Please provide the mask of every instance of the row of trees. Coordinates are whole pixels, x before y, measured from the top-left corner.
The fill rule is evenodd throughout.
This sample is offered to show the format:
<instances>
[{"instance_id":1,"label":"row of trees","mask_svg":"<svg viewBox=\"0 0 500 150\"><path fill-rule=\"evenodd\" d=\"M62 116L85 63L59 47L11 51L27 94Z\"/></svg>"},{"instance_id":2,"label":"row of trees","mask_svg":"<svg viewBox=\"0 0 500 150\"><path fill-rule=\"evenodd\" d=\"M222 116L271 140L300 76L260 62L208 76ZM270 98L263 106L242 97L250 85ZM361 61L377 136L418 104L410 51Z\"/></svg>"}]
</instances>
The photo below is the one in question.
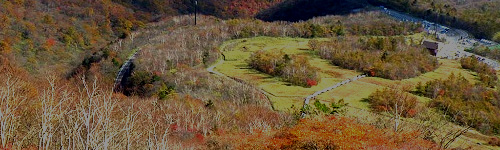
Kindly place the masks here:
<instances>
[{"instance_id":1,"label":"row of trees","mask_svg":"<svg viewBox=\"0 0 500 150\"><path fill-rule=\"evenodd\" d=\"M493 87L497 85L498 77L495 70L489 66L489 65L478 60L479 59L472 56L471 57L463 58L460 60L462 68L467 69L469 69L475 72L477 72L479 79L479 80L487 86Z\"/></svg>"},{"instance_id":2,"label":"row of trees","mask_svg":"<svg viewBox=\"0 0 500 150\"><path fill-rule=\"evenodd\" d=\"M481 46L477 46L471 49L470 48L470 52L486 57L490 58L491 59L498 60L496 61L500 60L500 47L492 48Z\"/></svg>"},{"instance_id":3,"label":"row of trees","mask_svg":"<svg viewBox=\"0 0 500 150\"><path fill-rule=\"evenodd\" d=\"M253 53L248 61L250 67L270 75L282 77L286 81L299 86L309 87L317 85L321 78L319 76L315 68L311 66L309 62L307 57L302 55L293 55L291 56L281 51L280 52L268 51L260 50Z\"/></svg>"},{"instance_id":4,"label":"row of trees","mask_svg":"<svg viewBox=\"0 0 500 150\"><path fill-rule=\"evenodd\" d=\"M428 97L433 99L430 104L431 107L437 108L449 116L450 120L463 125L471 126L484 133L491 134L500 134L500 120L497 115L500 115L500 96L498 91L487 87L486 85L480 84L473 85L461 75L456 75L452 74L448 79L431 81L424 84L419 84L416 88L416 93L423 96Z\"/></svg>"},{"instance_id":5,"label":"row of trees","mask_svg":"<svg viewBox=\"0 0 500 150\"><path fill-rule=\"evenodd\" d=\"M325 42L310 41L309 45L316 50L320 57L324 59L331 60L332 64L346 68L361 71L371 76L376 76L391 79L404 79L414 77L426 72L436 69L439 65L437 59L433 57L425 50L419 47L411 46L407 45L404 39L396 38L379 38L371 37L367 38L363 37L351 37L338 38L333 38L331 41Z\"/></svg>"}]
</instances>

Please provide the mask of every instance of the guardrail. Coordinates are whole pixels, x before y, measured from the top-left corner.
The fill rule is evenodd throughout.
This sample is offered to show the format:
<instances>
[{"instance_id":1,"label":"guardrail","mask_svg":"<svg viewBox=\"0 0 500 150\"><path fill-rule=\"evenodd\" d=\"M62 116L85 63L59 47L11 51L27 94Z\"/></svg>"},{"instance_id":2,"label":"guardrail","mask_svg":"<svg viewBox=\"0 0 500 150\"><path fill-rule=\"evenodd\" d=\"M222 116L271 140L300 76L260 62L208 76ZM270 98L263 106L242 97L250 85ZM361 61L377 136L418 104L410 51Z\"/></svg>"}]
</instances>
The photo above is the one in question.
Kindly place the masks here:
<instances>
[{"instance_id":1,"label":"guardrail","mask_svg":"<svg viewBox=\"0 0 500 150\"><path fill-rule=\"evenodd\" d=\"M114 85L113 91L116 92L115 89L117 89L121 83L121 82L123 79L123 77L128 70L129 70L132 63L133 62L140 51L140 49L136 51L130 56L129 56L128 60L122 65L119 71L115 80Z\"/></svg>"}]
</instances>

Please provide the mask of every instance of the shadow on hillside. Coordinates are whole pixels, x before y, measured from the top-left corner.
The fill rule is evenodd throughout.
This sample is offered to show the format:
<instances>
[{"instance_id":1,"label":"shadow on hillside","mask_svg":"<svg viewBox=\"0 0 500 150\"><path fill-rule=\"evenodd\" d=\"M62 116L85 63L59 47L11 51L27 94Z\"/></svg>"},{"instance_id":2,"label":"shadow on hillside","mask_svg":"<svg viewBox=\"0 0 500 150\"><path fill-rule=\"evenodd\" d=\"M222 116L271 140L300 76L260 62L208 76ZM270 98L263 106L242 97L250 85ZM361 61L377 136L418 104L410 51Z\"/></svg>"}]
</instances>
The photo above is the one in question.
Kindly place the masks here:
<instances>
[{"instance_id":1,"label":"shadow on hillside","mask_svg":"<svg viewBox=\"0 0 500 150\"><path fill-rule=\"evenodd\" d=\"M363 8L369 4L366 0L287 0L275 6L261 12L257 16L257 18L266 21L279 21L277 20L286 21L294 21L307 20L317 16L334 15L341 15L348 14L359 8Z\"/></svg>"}]
</instances>

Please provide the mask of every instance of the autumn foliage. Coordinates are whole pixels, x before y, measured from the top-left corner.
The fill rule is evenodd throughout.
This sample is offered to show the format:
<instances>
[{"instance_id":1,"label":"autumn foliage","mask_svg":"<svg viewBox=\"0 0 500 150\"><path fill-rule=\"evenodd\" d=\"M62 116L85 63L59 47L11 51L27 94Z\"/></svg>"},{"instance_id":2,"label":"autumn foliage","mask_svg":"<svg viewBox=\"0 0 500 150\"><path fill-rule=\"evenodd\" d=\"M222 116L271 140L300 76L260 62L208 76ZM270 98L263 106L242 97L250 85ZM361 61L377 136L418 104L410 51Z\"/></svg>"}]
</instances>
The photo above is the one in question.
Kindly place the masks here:
<instances>
[{"instance_id":1,"label":"autumn foliage","mask_svg":"<svg viewBox=\"0 0 500 150\"><path fill-rule=\"evenodd\" d=\"M295 126L278 131L273 134L269 134L263 131L257 131L253 134L249 135L230 135L218 137L222 143L212 144L212 148L220 148L221 144L234 149L438 149L437 145L433 144L432 142L421 139L419 132L394 132L388 129L379 129L369 125L361 124L350 118L329 116L329 117L309 119L303 119ZM231 142L230 144L224 142Z\"/></svg>"},{"instance_id":2,"label":"autumn foliage","mask_svg":"<svg viewBox=\"0 0 500 150\"><path fill-rule=\"evenodd\" d=\"M497 83L498 79L498 77L495 70L489 66L487 66L489 65L478 60L478 58L472 57L466 57L468 58L463 58L460 60L462 68L471 70L478 73L479 80L484 84L488 86L494 87Z\"/></svg>"},{"instance_id":3,"label":"autumn foliage","mask_svg":"<svg viewBox=\"0 0 500 150\"><path fill-rule=\"evenodd\" d=\"M266 51L261 50L253 53L249 60L249 65L253 68L265 73L269 74L273 76L277 76L281 77L286 81L290 82L295 85L309 87L317 85L320 78L315 68L311 66L306 56L298 55L293 55L291 56L281 51L280 52Z\"/></svg>"},{"instance_id":4,"label":"autumn foliage","mask_svg":"<svg viewBox=\"0 0 500 150\"><path fill-rule=\"evenodd\" d=\"M419 84L416 89L416 93L432 99L434 100L429 105L443 111L449 116L452 121L473 127L484 133L491 134L500 134L500 120L498 117L500 114L500 95L498 91L490 88L482 84L473 84L471 83L461 75L451 75L448 79L440 80L430 81L425 84Z\"/></svg>"},{"instance_id":5,"label":"autumn foliage","mask_svg":"<svg viewBox=\"0 0 500 150\"><path fill-rule=\"evenodd\" d=\"M464 29L471 33L476 37L480 38L495 39L495 35L500 29L500 25L498 22L498 18L500 18L500 2L493 0L462 0L458 1L450 0L431 0L433 1L425 0L368 0L377 6L380 5L385 6L390 8L409 13L420 18L424 18L430 21L460 29Z\"/></svg>"},{"instance_id":6,"label":"autumn foliage","mask_svg":"<svg viewBox=\"0 0 500 150\"><path fill-rule=\"evenodd\" d=\"M283 0L198 0L198 4L196 7L193 0L143 0L139 1L121 0L113 0L119 3L132 8L138 12L143 13L148 15L146 16L161 15L167 16L170 15L177 15L190 13L194 13L195 6L200 14L211 15L223 18L253 17L253 16L262 10L266 9L278 3Z\"/></svg>"},{"instance_id":7,"label":"autumn foliage","mask_svg":"<svg viewBox=\"0 0 500 150\"><path fill-rule=\"evenodd\" d=\"M368 99L370 103L372 108L377 111L384 112L395 113L399 113L396 115L401 115L407 117L412 117L416 115L417 111L416 107L417 105L417 99L415 96L400 90L392 89L386 89L382 90L378 90L370 95Z\"/></svg>"},{"instance_id":8,"label":"autumn foliage","mask_svg":"<svg viewBox=\"0 0 500 150\"><path fill-rule=\"evenodd\" d=\"M439 64L436 58L430 56L428 52L418 47L409 45L406 44L404 38L391 38L393 37L386 38L346 36L341 38L334 38L330 41L326 42L322 42L316 46L318 50L316 50L321 58L330 60L332 64L348 69L352 69L364 72L368 75L397 80L415 77L423 73L431 71L437 68Z\"/></svg>"}]
</instances>

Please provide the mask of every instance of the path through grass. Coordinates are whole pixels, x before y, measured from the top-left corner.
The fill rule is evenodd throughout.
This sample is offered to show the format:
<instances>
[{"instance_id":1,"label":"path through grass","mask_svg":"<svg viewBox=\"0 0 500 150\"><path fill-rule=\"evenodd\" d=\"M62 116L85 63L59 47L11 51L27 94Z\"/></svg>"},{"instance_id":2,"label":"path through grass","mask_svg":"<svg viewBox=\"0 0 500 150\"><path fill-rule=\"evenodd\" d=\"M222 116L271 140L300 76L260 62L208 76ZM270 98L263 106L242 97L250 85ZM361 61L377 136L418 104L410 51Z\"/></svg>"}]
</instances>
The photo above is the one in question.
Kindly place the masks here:
<instances>
[{"instance_id":1,"label":"path through grass","mask_svg":"<svg viewBox=\"0 0 500 150\"><path fill-rule=\"evenodd\" d=\"M273 106L276 110L285 111L301 108L305 97L330 86L342 81L360 74L360 72L341 68L333 65L326 60L321 59L317 56L307 46L309 39L295 38L284 38L258 37L256 38L242 39L227 41L220 47L226 57L226 61L216 66L215 70L225 75L241 79L258 87L267 92ZM453 60L439 59L440 65L438 69L421 75L417 77L403 80L391 80L375 77L369 77L361 79L339 87L319 95L315 98L324 103L329 103L333 100L343 99L350 106L358 108L366 111L361 111L354 109L349 109L346 115L362 118L369 117L364 120L375 119L370 117L376 117L369 113L369 103L362 101L378 89L399 87L404 86L414 86L420 82L423 84L432 80L448 78L452 73L462 75L471 82L477 82L476 74L467 70L461 69L459 61ZM294 54L307 55L310 59L311 65L317 68L321 76L321 80L318 85L310 88L292 85L289 83L281 81L279 77L274 77L249 68L246 61L252 53L259 50L274 51L282 51L288 54ZM455 146L466 143L468 141L473 141L479 143L486 143L487 137L475 131L470 131L467 136L454 143ZM428 98L417 96L422 103L430 100ZM462 127L455 125L451 125L446 128L457 129ZM328 39L318 39L322 41ZM470 142L466 144L470 146ZM312 99L311 103L315 102Z\"/></svg>"}]
</instances>

